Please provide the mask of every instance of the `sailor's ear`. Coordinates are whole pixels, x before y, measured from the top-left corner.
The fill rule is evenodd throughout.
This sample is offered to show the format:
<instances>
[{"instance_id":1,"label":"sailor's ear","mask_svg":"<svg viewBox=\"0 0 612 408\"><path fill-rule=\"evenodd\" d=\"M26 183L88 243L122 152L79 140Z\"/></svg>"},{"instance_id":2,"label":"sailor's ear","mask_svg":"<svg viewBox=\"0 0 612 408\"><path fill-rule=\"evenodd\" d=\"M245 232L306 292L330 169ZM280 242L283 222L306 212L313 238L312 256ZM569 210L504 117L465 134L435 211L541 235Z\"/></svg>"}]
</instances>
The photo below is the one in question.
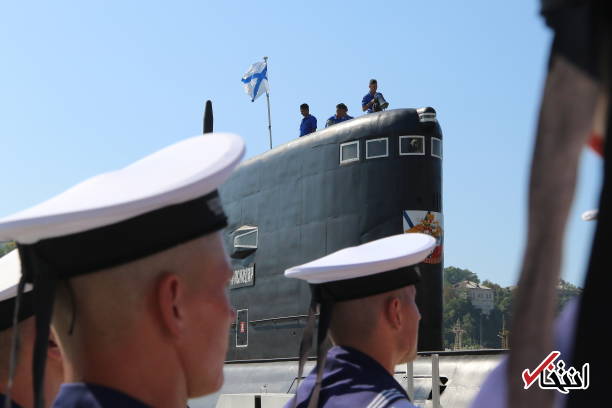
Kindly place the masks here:
<instances>
[{"instance_id":1,"label":"sailor's ear","mask_svg":"<svg viewBox=\"0 0 612 408\"><path fill-rule=\"evenodd\" d=\"M53 329L51 329L49 340L47 355L49 359L58 361L62 362L62 356L59 345L57 341L57 337Z\"/></svg>"},{"instance_id":2,"label":"sailor's ear","mask_svg":"<svg viewBox=\"0 0 612 408\"><path fill-rule=\"evenodd\" d=\"M179 336L184 328L185 310L185 283L180 277L173 273L168 272L163 274L158 278L156 288L155 299L159 312L160 323L163 329L171 336Z\"/></svg>"},{"instance_id":3,"label":"sailor's ear","mask_svg":"<svg viewBox=\"0 0 612 408\"><path fill-rule=\"evenodd\" d=\"M399 297L394 295L386 299L385 306L385 316L390 326L395 329L399 329L403 321L402 308L402 302Z\"/></svg>"}]
</instances>

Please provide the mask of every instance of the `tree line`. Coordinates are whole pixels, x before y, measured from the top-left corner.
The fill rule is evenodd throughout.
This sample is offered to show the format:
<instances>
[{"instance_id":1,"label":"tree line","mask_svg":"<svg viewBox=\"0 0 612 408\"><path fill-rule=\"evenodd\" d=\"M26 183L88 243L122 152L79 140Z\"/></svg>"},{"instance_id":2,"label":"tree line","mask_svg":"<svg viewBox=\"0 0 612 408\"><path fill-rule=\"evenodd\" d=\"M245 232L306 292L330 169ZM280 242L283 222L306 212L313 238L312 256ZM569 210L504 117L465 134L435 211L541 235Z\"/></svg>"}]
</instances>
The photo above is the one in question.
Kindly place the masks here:
<instances>
[{"instance_id":1,"label":"tree line","mask_svg":"<svg viewBox=\"0 0 612 408\"><path fill-rule=\"evenodd\" d=\"M14 242L0 242L0 257L4 256L6 254L16 248L16 246Z\"/></svg>"},{"instance_id":2,"label":"tree line","mask_svg":"<svg viewBox=\"0 0 612 408\"><path fill-rule=\"evenodd\" d=\"M462 349L489 348L501 348L502 344L501 334L504 324L507 331L511 331L513 304L516 287L503 287L486 279L481 282L477 274L467 269L463 269L451 266L444 269L443 292L444 305L443 322L443 339L445 348L452 349L455 344L455 333L452 329L460 327L462 331ZM494 295L494 307L488 315L482 314L480 310L473 306L464 289L456 289L452 285L466 280L478 283L491 289ZM558 289L558 300L557 311L560 311L569 300L581 293L582 289L561 279Z\"/></svg>"}]
</instances>

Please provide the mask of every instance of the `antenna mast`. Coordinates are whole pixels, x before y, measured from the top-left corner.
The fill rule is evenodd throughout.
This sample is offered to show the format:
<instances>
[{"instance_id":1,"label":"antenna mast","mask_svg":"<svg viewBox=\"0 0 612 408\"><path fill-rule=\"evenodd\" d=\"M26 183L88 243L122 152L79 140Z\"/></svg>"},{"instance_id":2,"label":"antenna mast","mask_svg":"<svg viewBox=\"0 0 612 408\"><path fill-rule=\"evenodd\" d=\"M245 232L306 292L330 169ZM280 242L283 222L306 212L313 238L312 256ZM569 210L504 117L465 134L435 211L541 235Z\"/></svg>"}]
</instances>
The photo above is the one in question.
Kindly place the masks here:
<instances>
[{"instance_id":1,"label":"antenna mast","mask_svg":"<svg viewBox=\"0 0 612 408\"><path fill-rule=\"evenodd\" d=\"M267 105L268 117L269 127L268 125L269 131L269 139L270 149L272 149L272 138L271 123L270 102L269 92L270 91L266 90ZM263 58L265 62L266 66L266 70L267 68L267 62L268 58L269 57L265 56ZM268 81L268 85L267 89L269 89L269 79Z\"/></svg>"}]
</instances>

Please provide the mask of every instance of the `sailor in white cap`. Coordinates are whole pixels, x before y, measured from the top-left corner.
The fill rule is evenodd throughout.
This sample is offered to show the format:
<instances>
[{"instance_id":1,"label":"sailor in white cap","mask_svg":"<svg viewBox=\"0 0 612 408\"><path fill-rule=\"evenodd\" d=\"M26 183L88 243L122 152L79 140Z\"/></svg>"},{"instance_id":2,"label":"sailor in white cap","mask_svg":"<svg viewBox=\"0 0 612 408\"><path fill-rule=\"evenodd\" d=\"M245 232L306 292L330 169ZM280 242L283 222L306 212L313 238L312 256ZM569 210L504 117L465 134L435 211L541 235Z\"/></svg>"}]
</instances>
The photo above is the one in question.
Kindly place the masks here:
<instances>
[{"instance_id":1,"label":"sailor in white cap","mask_svg":"<svg viewBox=\"0 0 612 408\"><path fill-rule=\"evenodd\" d=\"M302 376L303 367L312 339L313 317L318 305L320 313L317 340L317 366L298 387L296 395L285 407L312 408L320 407L329 408L343 407L400 408L413 407L406 392L393 376L397 364L413 360L416 356L418 330L420 315L415 300L415 285L420 279L419 264L432 252L436 240L427 234L411 233L388 237L357 246L344 249L303 265L285 270L285 276L305 280L311 285L312 299L309 323L302 340L298 378ZM327 335L328 328L334 345L325 356L322 346Z\"/></svg>"},{"instance_id":2,"label":"sailor in white cap","mask_svg":"<svg viewBox=\"0 0 612 408\"><path fill-rule=\"evenodd\" d=\"M222 385L228 330L235 316L227 297L226 288L232 274L223 245L221 231L227 222L216 190L229 176L244 154L244 142L237 135L213 133L187 139L157 152L122 169L94 177L39 205L0 220L0 239L16 241L22 262L23 281L33 284L37 332L34 360L35 407L43 407L41 384L45 363L43 348L46 344L51 316L65 360L66 378L53 407L145 407L184 408L189 398L214 392Z\"/></svg>"},{"instance_id":3,"label":"sailor in white cap","mask_svg":"<svg viewBox=\"0 0 612 408\"><path fill-rule=\"evenodd\" d=\"M31 367L32 363L32 352L35 335L31 286L27 285L21 296L19 312L17 318L20 336L20 345L19 354L14 361L9 361L11 342L14 333L12 329L14 317L17 289L21 274L21 269L18 252L14 250L0 258L0 408L5 407L8 401L8 406L14 408L33 408ZM45 390L48 395L53 396L57 393L63 380L63 374L61 354L52 334L49 340L49 346L47 352L48 360L44 385ZM13 371L11 387L7 387L8 378Z\"/></svg>"}]
</instances>

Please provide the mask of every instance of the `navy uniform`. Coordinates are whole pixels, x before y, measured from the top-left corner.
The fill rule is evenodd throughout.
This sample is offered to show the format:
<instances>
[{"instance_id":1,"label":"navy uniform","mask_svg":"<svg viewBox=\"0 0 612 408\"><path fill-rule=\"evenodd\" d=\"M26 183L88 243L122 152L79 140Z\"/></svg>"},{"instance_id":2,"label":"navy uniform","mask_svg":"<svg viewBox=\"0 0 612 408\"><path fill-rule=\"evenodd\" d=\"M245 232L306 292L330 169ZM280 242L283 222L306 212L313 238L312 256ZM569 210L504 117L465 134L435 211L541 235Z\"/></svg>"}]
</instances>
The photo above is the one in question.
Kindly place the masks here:
<instances>
[{"instance_id":1,"label":"navy uniform","mask_svg":"<svg viewBox=\"0 0 612 408\"><path fill-rule=\"evenodd\" d=\"M337 115L333 115L328 119L326 123L326 127L332 126L332 125L340 123L348 120L353 119L353 117L348 115L346 115L342 117L338 117Z\"/></svg>"},{"instance_id":2,"label":"navy uniform","mask_svg":"<svg viewBox=\"0 0 612 408\"><path fill-rule=\"evenodd\" d=\"M376 361L367 355L355 349L349 347L335 346L327 354L319 401L320 406L327 408L344 407L411 407L407 393L393 377ZM316 380L316 371L314 371L303 381L297 393L297 408L306 408Z\"/></svg>"},{"instance_id":3,"label":"navy uniform","mask_svg":"<svg viewBox=\"0 0 612 408\"><path fill-rule=\"evenodd\" d=\"M305 136L316 131L317 125L317 119L313 115L309 114L307 116L303 118L300 124L300 137Z\"/></svg>"},{"instance_id":4,"label":"navy uniform","mask_svg":"<svg viewBox=\"0 0 612 408\"><path fill-rule=\"evenodd\" d=\"M92 384L80 383L71 383L69 384L63 384L57 397L54 403L54 407L89 408L103 408L107 407L120 408L148 408L148 405L119 391L106 387Z\"/></svg>"},{"instance_id":5,"label":"navy uniform","mask_svg":"<svg viewBox=\"0 0 612 408\"><path fill-rule=\"evenodd\" d=\"M384 98L380 92L376 92L375 94L371 94L369 91L362 99L362 107L364 107L374 99L379 97L380 96L384 101ZM380 111L385 109L388 107L388 103L386 103L382 106L379 105L377 101L374 104L369 107L366 111L366 113L372 113Z\"/></svg>"},{"instance_id":6,"label":"navy uniform","mask_svg":"<svg viewBox=\"0 0 612 408\"><path fill-rule=\"evenodd\" d=\"M417 264L423 261L435 247L435 239L426 234L411 233L388 237L339 251L305 264L285 270L285 276L306 280L310 285L313 297L307 326L301 346L298 378L301 378L314 325L314 314L318 307L320 311L317 339L317 366L298 387L295 397L284 408L305 408L312 407L329 408L352 407L385 408L400 408L413 407L406 392L387 370L373 358L363 352L341 345L333 347L325 354L323 345L326 338L334 303L362 298L387 292L417 283L421 279Z\"/></svg>"},{"instance_id":7,"label":"navy uniform","mask_svg":"<svg viewBox=\"0 0 612 408\"><path fill-rule=\"evenodd\" d=\"M37 318L36 342L34 352L33 380L35 385L34 399L37 408L45 406L41 384L43 380L50 320L57 287L69 279L135 261L220 230L228 224L221 205L217 189L231 174L244 155L245 148L243 140L238 135L218 133L203 135L187 139L161 150L122 169L91 178L41 204L0 220L0 240L16 240L22 263L22 283L31 283L36 301L34 312ZM54 404L54 408L93 408L126 407L141 408L146 406L137 399L102 384L73 383L63 385Z\"/></svg>"}]
</instances>

